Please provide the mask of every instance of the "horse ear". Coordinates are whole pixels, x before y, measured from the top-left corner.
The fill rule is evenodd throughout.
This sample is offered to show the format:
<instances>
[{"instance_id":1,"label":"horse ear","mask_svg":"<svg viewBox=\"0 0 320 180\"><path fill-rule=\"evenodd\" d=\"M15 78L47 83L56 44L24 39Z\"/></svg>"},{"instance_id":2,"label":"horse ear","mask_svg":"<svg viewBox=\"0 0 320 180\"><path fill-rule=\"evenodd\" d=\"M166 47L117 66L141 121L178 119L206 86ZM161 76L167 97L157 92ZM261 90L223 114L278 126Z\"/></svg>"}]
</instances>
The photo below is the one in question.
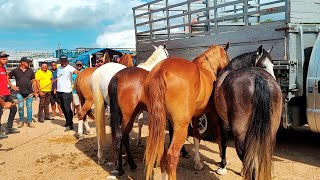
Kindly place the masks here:
<instances>
[{"instance_id":1,"label":"horse ear","mask_svg":"<svg viewBox=\"0 0 320 180\"><path fill-rule=\"evenodd\" d=\"M263 54L263 49L261 44L257 50L257 55L260 56Z\"/></svg>"},{"instance_id":2,"label":"horse ear","mask_svg":"<svg viewBox=\"0 0 320 180\"><path fill-rule=\"evenodd\" d=\"M270 48L267 52L270 54L273 49L273 45L271 48L271 50Z\"/></svg>"},{"instance_id":3,"label":"horse ear","mask_svg":"<svg viewBox=\"0 0 320 180\"><path fill-rule=\"evenodd\" d=\"M167 47L166 43L165 42L163 46L165 50Z\"/></svg>"},{"instance_id":4,"label":"horse ear","mask_svg":"<svg viewBox=\"0 0 320 180\"><path fill-rule=\"evenodd\" d=\"M230 43L228 42L224 48L225 52L226 51L229 49Z\"/></svg>"},{"instance_id":5,"label":"horse ear","mask_svg":"<svg viewBox=\"0 0 320 180\"><path fill-rule=\"evenodd\" d=\"M156 49L158 48L156 46L152 44L152 46Z\"/></svg>"}]
</instances>

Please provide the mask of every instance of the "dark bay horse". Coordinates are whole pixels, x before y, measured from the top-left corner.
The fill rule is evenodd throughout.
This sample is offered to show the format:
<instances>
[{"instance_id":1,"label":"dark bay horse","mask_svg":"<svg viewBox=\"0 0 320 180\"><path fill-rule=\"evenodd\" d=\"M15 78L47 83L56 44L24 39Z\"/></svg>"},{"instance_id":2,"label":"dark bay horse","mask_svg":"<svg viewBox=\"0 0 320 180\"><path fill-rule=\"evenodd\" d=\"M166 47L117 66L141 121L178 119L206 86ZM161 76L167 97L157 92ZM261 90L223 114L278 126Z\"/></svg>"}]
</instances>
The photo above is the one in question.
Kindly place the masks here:
<instances>
[{"instance_id":1,"label":"dark bay horse","mask_svg":"<svg viewBox=\"0 0 320 180\"><path fill-rule=\"evenodd\" d=\"M93 94L90 85L91 77L93 73L97 68L95 67L90 67L85 69L80 73L79 73L76 79L75 86L78 95L81 103L81 109L78 113L79 122L78 123L78 136L81 140L83 137L82 133L83 133L82 127L84 122L84 124L87 130L91 128L86 120L86 115L94 119L94 116L92 112L91 113L91 108L93 104ZM128 54L124 54L120 59L119 63L125 66L129 67L133 66L133 55ZM103 57L106 60L108 60L109 54L108 56L106 52Z\"/></svg>"},{"instance_id":2,"label":"dark bay horse","mask_svg":"<svg viewBox=\"0 0 320 180\"><path fill-rule=\"evenodd\" d=\"M269 52L262 49L261 45L256 52L247 53L239 56L231 60L229 64L221 73L215 84L214 97L215 105L219 118L218 122L219 126L217 128L220 133L219 144L222 161L221 166L217 171L218 174L227 174L226 163L227 132L230 128L235 137L235 142L237 153L243 164L244 179L262 179L271 180L271 159L277 131L280 123L282 107L282 95L281 90L274 77L271 60Z\"/></svg>"},{"instance_id":3,"label":"dark bay horse","mask_svg":"<svg viewBox=\"0 0 320 180\"><path fill-rule=\"evenodd\" d=\"M161 161L161 170L164 170L164 161L165 157L164 144L164 132L166 124L166 116L172 122L174 132L173 137L167 153L168 169L169 179L176 179L176 168L179 161L180 151L186 139L187 135L188 127L193 116L200 116L204 112L212 92L217 72L228 64L229 60L226 49L220 46L214 45L201 55L196 58L191 62L185 59L174 57L170 57L156 65L150 72L146 80L144 88L149 116L149 136L147 142L145 155L146 169L146 179L151 179L152 172L154 165L159 166Z\"/></svg>"}]
</instances>

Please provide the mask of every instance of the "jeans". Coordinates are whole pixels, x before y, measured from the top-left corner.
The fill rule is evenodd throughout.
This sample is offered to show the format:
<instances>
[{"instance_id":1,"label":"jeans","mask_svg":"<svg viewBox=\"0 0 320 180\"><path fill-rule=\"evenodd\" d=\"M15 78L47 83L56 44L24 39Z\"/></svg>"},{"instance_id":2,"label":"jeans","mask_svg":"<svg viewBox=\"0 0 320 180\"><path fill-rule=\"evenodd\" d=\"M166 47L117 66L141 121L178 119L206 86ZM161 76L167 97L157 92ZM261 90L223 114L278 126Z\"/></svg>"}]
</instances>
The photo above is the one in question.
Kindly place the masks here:
<instances>
[{"instance_id":1,"label":"jeans","mask_svg":"<svg viewBox=\"0 0 320 180\"><path fill-rule=\"evenodd\" d=\"M60 105L66 119L66 127L70 127L73 128L73 113L71 108L72 96L72 92L68 93L61 92L57 92L57 95L60 102Z\"/></svg>"},{"instance_id":2,"label":"jeans","mask_svg":"<svg viewBox=\"0 0 320 180\"><path fill-rule=\"evenodd\" d=\"M24 119L24 102L23 98L24 99L22 95L18 93L17 94L17 100L22 102L20 102L18 103L18 107L19 117L20 121L23 121ZM32 122L32 106L33 96L31 96L26 99L27 115L27 121L28 123Z\"/></svg>"},{"instance_id":3,"label":"jeans","mask_svg":"<svg viewBox=\"0 0 320 180\"><path fill-rule=\"evenodd\" d=\"M44 92L44 96L42 98L40 95L39 110L38 115L38 119L42 119L43 111L44 113L44 119L48 119L49 117L49 108L50 100L51 92Z\"/></svg>"},{"instance_id":4,"label":"jeans","mask_svg":"<svg viewBox=\"0 0 320 180\"><path fill-rule=\"evenodd\" d=\"M7 124L7 128L12 128L13 124L13 121L17 111L17 109L16 105L13 105L10 109L10 111ZM12 95L6 95L8 96L4 96L4 101L7 102L14 102L11 96ZM3 106L0 106L0 119L1 121L1 117L3 113Z\"/></svg>"}]
</instances>

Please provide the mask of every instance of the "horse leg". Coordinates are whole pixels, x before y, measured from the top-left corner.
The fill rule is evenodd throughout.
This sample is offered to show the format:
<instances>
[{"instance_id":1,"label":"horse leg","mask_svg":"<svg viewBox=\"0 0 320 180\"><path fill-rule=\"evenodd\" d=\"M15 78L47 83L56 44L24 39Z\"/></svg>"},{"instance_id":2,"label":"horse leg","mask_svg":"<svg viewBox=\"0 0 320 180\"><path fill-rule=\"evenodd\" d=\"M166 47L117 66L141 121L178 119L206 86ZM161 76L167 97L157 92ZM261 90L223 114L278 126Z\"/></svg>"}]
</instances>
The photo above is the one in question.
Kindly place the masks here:
<instances>
[{"instance_id":1,"label":"horse leg","mask_svg":"<svg viewBox=\"0 0 320 180\"><path fill-rule=\"evenodd\" d=\"M174 130L173 129L172 124L170 120L166 121L168 122L169 131L169 135L170 139L169 144L170 145L172 141L173 133ZM187 152L184 145L183 145L181 150L180 152L182 156L183 157L187 159L191 158L190 157L190 154L189 156L188 151Z\"/></svg>"},{"instance_id":2,"label":"horse leg","mask_svg":"<svg viewBox=\"0 0 320 180\"><path fill-rule=\"evenodd\" d=\"M227 174L227 170L226 167L227 163L226 158L226 150L228 143L227 141L228 137L228 129L221 118L218 118L220 130L220 143L221 163L220 167L217 169L217 173L221 175L223 175Z\"/></svg>"},{"instance_id":3,"label":"horse leg","mask_svg":"<svg viewBox=\"0 0 320 180\"><path fill-rule=\"evenodd\" d=\"M194 137L193 137L195 148L194 167L195 170L201 170L203 168L203 164L201 162L199 150L200 139L201 140L198 128L199 128L198 120L197 119L199 118L194 118L192 119L193 133Z\"/></svg>"},{"instance_id":4,"label":"horse leg","mask_svg":"<svg viewBox=\"0 0 320 180\"><path fill-rule=\"evenodd\" d=\"M174 131L172 141L168 150L167 157L168 165L168 169L169 179L171 180L175 180L176 178L176 170L179 160L180 155L180 151L186 140L187 136L188 124L180 124L176 123L178 124L173 124L173 127Z\"/></svg>"},{"instance_id":5,"label":"horse leg","mask_svg":"<svg viewBox=\"0 0 320 180\"><path fill-rule=\"evenodd\" d=\"M160 163L161 173L161 177L162 180L166 180L168 179L168 175L166 171L166 167L167 151L165 147L164 146L164 150ZM154 173L155 174L154 178L155 179L160 179L160 178L156 178L155 175L156 177L156 173Z\"/></svg>"},{"instance_id":6,"label":"horse leg","mask_svg":"<svg viewBox=\"0 0 320 180\"><path fill-rule=\"evenodd\" d=\"M130 150L129 143L129 135L126 135L123 140L124 140L124 145L126 149L128 159L128 163L130 167L131 172L132 171L136 170L137 166L134 161Z\"/></svg>"},{"instance_id":7,"label":"horse leg","mask_svg":"<svg viewBox=\"0 0 320 180\"><path fill-rule=\"evenodd\" d=\"M83 132L83 120L79 119L78 122L78 138L79 140L83 140L84 139Z\"/></svg>"},{"instance_id":8,"label":"horse leg","mask_svg":"<svg viewBox=\"0 0 320 180\"><path fill-rule=\"evenodd\" d=\"M143 144L141 142L141 135L143 124L144 117L143 115L143 111L141 111L140 113L139 111L138 122L138 132L137 141L136 145L139 147L143 147Z\"/></svg>"}]
</instances>

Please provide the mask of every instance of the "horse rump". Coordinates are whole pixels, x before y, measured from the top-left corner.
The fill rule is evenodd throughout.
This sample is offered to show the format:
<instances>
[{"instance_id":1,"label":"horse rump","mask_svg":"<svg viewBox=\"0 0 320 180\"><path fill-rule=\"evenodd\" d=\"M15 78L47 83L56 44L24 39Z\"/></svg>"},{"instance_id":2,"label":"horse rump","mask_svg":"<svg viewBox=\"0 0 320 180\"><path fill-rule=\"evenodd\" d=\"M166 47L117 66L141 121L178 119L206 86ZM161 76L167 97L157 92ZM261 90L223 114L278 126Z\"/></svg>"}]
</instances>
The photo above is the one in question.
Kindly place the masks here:
<instances>
[{"instance_id":1,"label":"horse rump","mask_svg":"<svg viewBox=\"0 0 320 180\"><path fill-rule=\"evenodd\" d=\"M256 76L255 81L255 87L253 95L253 111L252 115L251 122L247 131L245 140L244 145L244 152L243 167L244 179L248 179L271 180L271 162L272 150L273 150L271 142L271 102L272 98L271 93L266 80L265 80L260 76Z\"/></svg>"}]
</instances>

